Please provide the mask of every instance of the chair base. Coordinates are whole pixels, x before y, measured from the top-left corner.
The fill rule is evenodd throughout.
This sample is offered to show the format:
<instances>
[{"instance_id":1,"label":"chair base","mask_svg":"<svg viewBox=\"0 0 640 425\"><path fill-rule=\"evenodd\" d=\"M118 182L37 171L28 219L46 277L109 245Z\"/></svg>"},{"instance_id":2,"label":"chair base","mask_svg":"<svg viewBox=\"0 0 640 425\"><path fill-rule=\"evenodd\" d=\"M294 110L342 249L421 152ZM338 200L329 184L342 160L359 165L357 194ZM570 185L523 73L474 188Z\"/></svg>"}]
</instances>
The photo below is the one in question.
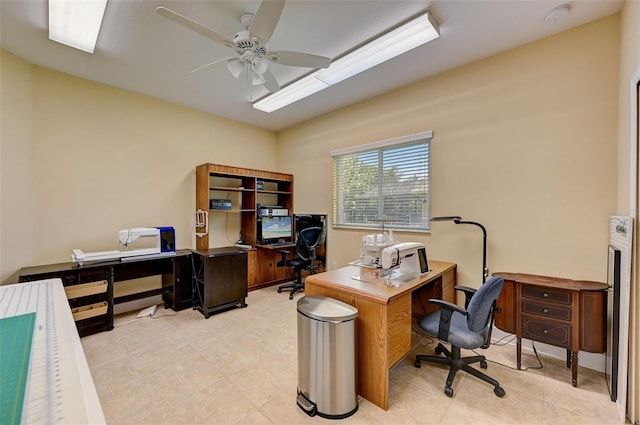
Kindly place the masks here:
<instances>
[{"instance_id":1,"label":"chair base","mask_svg":"<svg viewBox=\"0 0 640 425\"><path fill-rule=\"evenodd\" d=\"M505 396L505 391L495 379L470 366L473 363L479 362L482 369L487 369L487 362L485 356L481 355L462 358L460 356L460 347L452 346L451 352L439 342L435 350L436 354L444 354L444 356L416 355L414 366L420 369L422 361L426 361L439 364L448 365L450 368L444 389L444 393L449 397L453 396L452 384L456 374L460 369L494 386L494 393L499 397Z\"/></svg>"},{"instance_id":2,"label":"chair base","mask_svg":"<svg viewBox=\"0 0 640 425\"><path fill-rule=\"evenodd\" d=\"M289 296L289 299L292 300L297 292L304 292L305 289L304 282L300 283L296 282L292 283L286 284L278 286L277 292L280 293L284 290L289 289L291 289Z\"/></svg>"}]
</instances>

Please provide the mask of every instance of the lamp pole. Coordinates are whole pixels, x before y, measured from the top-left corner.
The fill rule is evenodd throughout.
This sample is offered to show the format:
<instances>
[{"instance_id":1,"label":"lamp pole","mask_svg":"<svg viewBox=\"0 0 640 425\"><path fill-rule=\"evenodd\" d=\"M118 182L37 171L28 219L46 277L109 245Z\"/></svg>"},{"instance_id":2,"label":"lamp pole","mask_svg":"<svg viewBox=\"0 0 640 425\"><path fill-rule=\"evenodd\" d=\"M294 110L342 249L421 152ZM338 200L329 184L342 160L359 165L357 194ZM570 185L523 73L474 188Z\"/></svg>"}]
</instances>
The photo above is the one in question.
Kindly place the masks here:
<instances>
[{"instance_id":1,"label":"lamp pole","mask_svg":"<svg viewBox=\"0 0 640 425\"><path fill-rule=\"evenodd\" d=\"M430 221L434 222L443 221L452 221L456 224L465 224L474 225L478 227L482 230L483 234L483 259L482 282L484 283L489 274L489 271L487 267L487 232L485 227L481 224L477 222L469 221L465 221L459 216L442 216L440 217L432 217Z\"/></svg>"}]
</instances>

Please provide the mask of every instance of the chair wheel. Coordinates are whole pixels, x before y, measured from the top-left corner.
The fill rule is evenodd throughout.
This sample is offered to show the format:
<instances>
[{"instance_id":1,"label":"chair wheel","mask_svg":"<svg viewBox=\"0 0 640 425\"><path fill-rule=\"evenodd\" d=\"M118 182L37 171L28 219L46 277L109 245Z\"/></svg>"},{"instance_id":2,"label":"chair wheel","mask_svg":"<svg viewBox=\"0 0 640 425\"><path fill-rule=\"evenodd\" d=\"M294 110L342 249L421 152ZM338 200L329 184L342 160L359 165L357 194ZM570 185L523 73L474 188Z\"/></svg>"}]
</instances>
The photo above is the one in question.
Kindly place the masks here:
<instances>
[{"instance_id":1,"label":"chair wheel","mask_svg":"<svg viewBox=\"0 0 640 425\"><path fill-rule=\"evenodd\" d=\"M441 353L442 355L442 350L440 346L441 345L437 345L434 350L436 354L440 355Z\"/></svg>"},{"instance_id":2,"label":"chair wheel","mask_svg":"<svg viewBox=\"0 0 640 425\"><path fill-rule=\"evenodd\" d=\"M504 389L503 388L498 386L494 388L494 392L498 397L502 397L506 394Z\"/></svg>"},{"instance_id":3,"label":"chair wheel","mask_svg":"<svg viewBox=\"0 0 640 425\"><path fill-rule=\"evenodd\" d=\"M416 358L414 365L417 368L421 368L421 361L417 359Z\"/></svg>"},{"instance_id":4,"label":"chair wheel","mask_svg":"<svg viewBox=\"0 0 640 425\"><path fill-rule=\"evenodd\" d=\"M444 393L449 397L453 397L453 390L450 386L446 386L444 389Z\"/></svg>"},{"instance_id":5,"label":"chair wheel","mask_svg":"<svg viewBox=\"0 0 640 425\"><path fill-rule=\"evenodd\" d=\"M277 291L277 293L281 293L282 292L281 288L278 288Z\"/></svg>"},{"instance_id":6,"label":"chair wheel","mask_svg":"<svg viewBox=\"0 0 640 425\"><path fill-rule=\"evenodd\" d=\"M482 360L481 362L480 360L480 367L483 369L487 369L488 366L486 360Z\"/></svg>"}]
</instances>

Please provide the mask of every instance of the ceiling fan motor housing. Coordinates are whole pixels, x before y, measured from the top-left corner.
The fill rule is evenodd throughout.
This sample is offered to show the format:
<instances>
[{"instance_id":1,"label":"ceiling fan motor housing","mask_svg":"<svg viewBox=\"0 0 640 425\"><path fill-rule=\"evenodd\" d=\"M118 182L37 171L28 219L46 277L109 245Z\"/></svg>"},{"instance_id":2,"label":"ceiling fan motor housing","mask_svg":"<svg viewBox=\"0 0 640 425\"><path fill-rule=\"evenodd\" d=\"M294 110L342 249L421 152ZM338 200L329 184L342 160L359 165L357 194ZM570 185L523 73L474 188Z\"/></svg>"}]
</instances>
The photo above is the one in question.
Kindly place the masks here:
<instances>
[{"instance_id":1,"label":"ceiling fan motor housing","mask_svg":"<svg viewBox=\"0 0 640 425\"><path fill-rule=\"evenodd\" d=\"M233 36L233 41L236 45L238 47L242 49L248 49L253 47L256 43L254 39L251 35L249 31L240 31Z\"/></svg>"},{"instance_id":2,"label":"ceiling fan motor housing","mask_svg":"<svg viewBox=\"0 0 640 425\"><path fill-rule=\"evenodd\" d=\"M267 48L263 46L261 42L258 38L251 36L250 31L240 31L233 36L233 41L239 52L242 57L248 51L252 52L254 57L263 58L267 55Z\"/></svg>"}]
</instances>

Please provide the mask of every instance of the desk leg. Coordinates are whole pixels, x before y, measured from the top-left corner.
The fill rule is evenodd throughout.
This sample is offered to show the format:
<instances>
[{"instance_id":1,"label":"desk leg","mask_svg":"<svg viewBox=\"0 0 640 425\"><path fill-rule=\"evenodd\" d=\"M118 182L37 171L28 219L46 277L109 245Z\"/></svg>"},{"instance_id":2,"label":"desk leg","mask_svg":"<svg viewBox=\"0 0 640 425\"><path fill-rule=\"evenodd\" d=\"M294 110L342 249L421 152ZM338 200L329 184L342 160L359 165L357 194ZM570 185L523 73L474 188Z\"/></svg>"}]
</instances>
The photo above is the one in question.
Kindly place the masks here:
<instances>
[{"instance_id":1,"label":"desk leg","mask_svg":"<svg viewBox=\"0 0 640 425\"><path fill-rule=\"evenodd\" d=\"M566 352L566 366L567 368L571 367L571 350L567 349Z\"/></svg>"},{"instance_id":2,"label":"desk leg","mask_svg":"<svg viewBox=\"0 0 640 425\"><path fill-rule=\"evenodd\" d=\"M578 364L578 353L576 350L575 352L571 352L571 357L572 377L572 385L573 387L577 387Z\"/></svg>"},{"instance_id":3,"label":"desk leg","mask_svg":"<svg viewBox=\"0 0 640 425\"><path fill-rule=\"evenodd\" d=\"M519 337L517 337L516 341L517 341L516 345L517 349L517 369L520 370L521 368L521 347L522 349L521 343L522 345L521 338Z\"/></svg>"}]
</instances>

